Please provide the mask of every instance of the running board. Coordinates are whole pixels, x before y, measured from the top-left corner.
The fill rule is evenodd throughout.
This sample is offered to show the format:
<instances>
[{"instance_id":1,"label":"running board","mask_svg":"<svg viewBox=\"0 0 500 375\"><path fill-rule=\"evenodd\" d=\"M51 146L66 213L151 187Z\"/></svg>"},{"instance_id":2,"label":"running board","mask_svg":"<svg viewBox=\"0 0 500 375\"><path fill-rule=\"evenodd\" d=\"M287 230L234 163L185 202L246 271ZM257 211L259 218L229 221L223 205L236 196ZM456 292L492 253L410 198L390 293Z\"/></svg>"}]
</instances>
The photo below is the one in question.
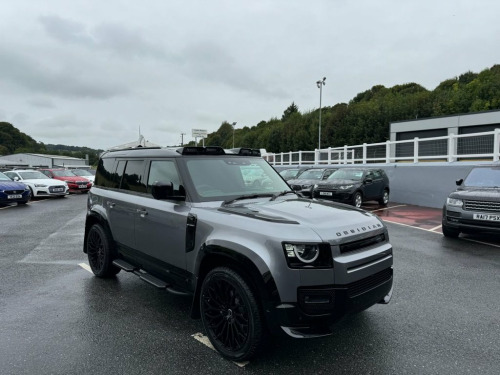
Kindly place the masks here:
<instances>
[{"instance_id":1,"label":"running board","mask_svg":"<svg viewBox=\"0 0 500 375\"><path fill-rule=\"evenodd\" d=\"M122 269L127 272L132 272L136 270L137 268L122 259L116 259L114 260L113 260L112 264Z\"/></svg>"},{"instance_id":2,"label":"running board","mask_svg":"<svg viewBox=\"0 0 500 375\"><path fill-rule=\"evenodd\" d=\"M288 327L280 326L286 334L294 338L315 338L327 336L332 335L333 332L327 327L320 328L302 327Z\"/></svg>"}]
</instances>

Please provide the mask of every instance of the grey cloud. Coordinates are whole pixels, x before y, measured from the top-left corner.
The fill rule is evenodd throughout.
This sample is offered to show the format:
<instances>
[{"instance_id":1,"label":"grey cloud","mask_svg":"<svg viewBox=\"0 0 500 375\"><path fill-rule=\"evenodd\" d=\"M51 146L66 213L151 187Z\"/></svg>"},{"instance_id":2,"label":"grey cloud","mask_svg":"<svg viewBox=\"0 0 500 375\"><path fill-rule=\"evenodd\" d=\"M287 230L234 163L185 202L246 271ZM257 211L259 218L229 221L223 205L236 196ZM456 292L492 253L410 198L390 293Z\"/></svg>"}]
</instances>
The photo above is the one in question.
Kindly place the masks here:
<instances>
[{"instance_id":1,"label":"grey cloud","mask_svg":"<svg viewBox=\"0 0 500 375\"><path fill-rule=\"evenodd\" d=\"M74 43L88 45L92 45L95 43L86 30L83 24L67 20L57 16L40 16L40 21L44 27L48 35L49 35L55 39L65 43Z\"/></svg>"},{"instance_id":2,"label":"grey cloud","mask_svg":"<svg viewBox=\"0 0 500 375\"><path fill-rule=\"evenodd\" d=\"M40 108L54 108L56 107L52 100L45 98L35 98L27 100L27 103L31 105L32 106Z\"/></svg>"}]
</instances>

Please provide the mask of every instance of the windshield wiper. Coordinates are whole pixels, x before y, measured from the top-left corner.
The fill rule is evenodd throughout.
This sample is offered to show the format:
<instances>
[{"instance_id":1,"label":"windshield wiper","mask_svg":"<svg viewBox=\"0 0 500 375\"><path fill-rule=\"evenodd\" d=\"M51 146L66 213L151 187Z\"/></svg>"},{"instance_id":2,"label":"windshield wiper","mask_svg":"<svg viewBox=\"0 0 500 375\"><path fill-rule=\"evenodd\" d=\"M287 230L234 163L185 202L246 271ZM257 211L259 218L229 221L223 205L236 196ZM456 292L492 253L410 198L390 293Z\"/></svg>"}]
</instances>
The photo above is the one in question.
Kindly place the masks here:
<instances>
[{"instance_id":1,"label":"windshield wiper","mask_svg":"<svg viewBox=\"0 0 500 375\"><path fill-rule=\"evenodd\" d=\"M287 190L282 192L274 194L271 198L270 201L274 201L277 198L281 196L283 196L287 194L296 194L297 196L297 193L291 190Z\"/></svg>"},{"instance_id":2,"label":"windshield wiper","mask_svg":"<svg viewBox=\"0 0 500 375\"><path fill-rule=\"evenodd\" d=\"M236 201L247 199L252 199L269 197L273 197L274 195L275 194L266 193L264 194L255 194L243 195L236 198L227 200L223 202L223 205L227 205L232 203Z\"/></svg>"}]
</instances>

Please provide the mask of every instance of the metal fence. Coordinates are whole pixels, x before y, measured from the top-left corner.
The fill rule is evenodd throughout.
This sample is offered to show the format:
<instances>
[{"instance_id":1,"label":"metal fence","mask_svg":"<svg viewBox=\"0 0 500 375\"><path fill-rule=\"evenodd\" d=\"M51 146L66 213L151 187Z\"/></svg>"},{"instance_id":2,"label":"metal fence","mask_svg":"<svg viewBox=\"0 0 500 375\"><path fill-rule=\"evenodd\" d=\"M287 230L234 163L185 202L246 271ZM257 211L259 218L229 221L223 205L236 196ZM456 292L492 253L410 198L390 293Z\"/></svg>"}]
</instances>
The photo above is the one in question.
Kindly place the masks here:
<instances>
[{"instance_id":1,"label":"metal fence","mask_svg":"<svg viewBox=\"0 0 500 375\"><path fill-rule=\"evenodd\" d=\"M301 151L281 153L266 153L262 155L271 165L294 165L347 164L389 163L408 162L413 163L435 161L447 162L466 161L499 161L500 155L500 128L493 131L460 135L451 134L447 136L428 138L416 138L412 140L394 141L388 141L381 143L367 144L321 149L316 149L312 151Z\"/></svg>"}]
</instances>

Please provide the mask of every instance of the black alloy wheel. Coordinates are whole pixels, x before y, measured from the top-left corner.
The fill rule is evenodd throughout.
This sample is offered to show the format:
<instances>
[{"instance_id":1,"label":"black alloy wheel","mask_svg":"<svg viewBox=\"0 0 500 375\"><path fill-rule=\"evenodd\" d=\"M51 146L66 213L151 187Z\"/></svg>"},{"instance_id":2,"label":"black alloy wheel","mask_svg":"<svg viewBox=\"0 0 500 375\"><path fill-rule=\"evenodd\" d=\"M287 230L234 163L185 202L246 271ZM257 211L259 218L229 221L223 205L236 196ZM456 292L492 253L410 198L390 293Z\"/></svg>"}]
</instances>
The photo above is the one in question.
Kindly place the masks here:
<instances>
[{"instance_id":1,"label":"black alloy wheel","mask_svg":"<svg viewBox=\"0 0 500 375\"><path fill-rule=\"evenodd\" d=\"M113 265L112 262L113 258L111 242L105 229L99 224L94 224L90 229L87 235L87 253L90 267L96 277L107 278L116 275L120 270L120 268Z\"/></svg>"},{"instance_id":2,"label":"black alloy wheel","mask_svg":"<svg viewBox=\"0 0 500 375\"><path fill-rule=\"evenodd\" d=\"M225 358L235 361L247 360L254 355L263 339L264 330L262 316L255 295L241 275L232 269L225 267L219 267L210 271L205 278L202 285L200 303L202 321L208 336L212 344Z\"/></svg>"}]
</instances>

